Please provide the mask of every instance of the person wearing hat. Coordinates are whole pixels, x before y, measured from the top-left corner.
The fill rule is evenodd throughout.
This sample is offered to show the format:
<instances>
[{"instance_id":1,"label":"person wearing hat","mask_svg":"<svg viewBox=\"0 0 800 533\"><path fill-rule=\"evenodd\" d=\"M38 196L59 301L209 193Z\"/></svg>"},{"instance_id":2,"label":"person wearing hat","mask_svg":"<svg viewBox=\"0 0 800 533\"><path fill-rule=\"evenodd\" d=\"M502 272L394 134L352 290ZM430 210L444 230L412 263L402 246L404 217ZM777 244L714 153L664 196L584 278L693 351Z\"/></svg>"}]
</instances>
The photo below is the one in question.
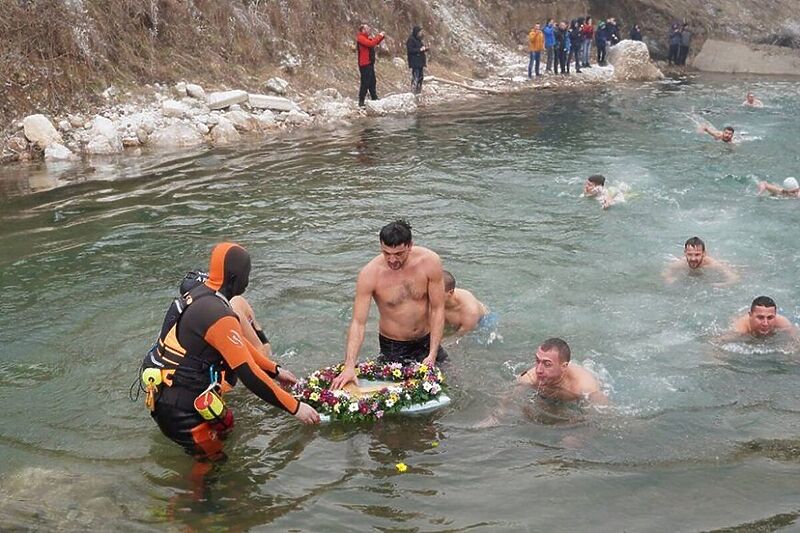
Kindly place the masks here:
<instances>
[{"instance_id":1,"label":"person wearing hat","mask_svg":"<svg viewBox=\"0 0 800 533\"><path fill-rule=\"evenodd\" d=\"M759 194L765 191L769 192L772 195L800 198L800 185L795 177L788 177L783 182L783 188L765 181L758 182L758 192Z\"/></svg>"}]
</instances>

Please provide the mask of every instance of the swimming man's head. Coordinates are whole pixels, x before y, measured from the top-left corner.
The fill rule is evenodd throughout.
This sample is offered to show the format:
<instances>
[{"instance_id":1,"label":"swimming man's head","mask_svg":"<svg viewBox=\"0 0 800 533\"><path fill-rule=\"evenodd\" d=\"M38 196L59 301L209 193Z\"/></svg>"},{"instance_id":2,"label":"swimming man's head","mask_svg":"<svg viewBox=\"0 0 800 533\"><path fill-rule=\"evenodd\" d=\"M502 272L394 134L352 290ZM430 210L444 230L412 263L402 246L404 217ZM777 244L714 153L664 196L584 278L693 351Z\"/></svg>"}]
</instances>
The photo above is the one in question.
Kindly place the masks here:
<instances>
[{"instance_id":1,"label":"swimming man's head","mask_svg":"<svg viewBox=\"0 0 800 533\"><path fill-rule=\"evenodd\" d=\"M701 238L695 236L687 240L684 247L684 253L688 266L692 269L696 269L702 266L705 255L705 245Z\"/></svg>"},{"instance_id":2,"label":"swimming man's head","mask_svg":"<svg viewBox=\"0 0 800 533\"><path fill-rule=\"evenodd\" d=\"M595 196L601 192L601 190L605 183L605 177L598 174L596 175L589 176L584 184L584 195L589 196Z\"/></svg>"},{"instance_id":3,"label":"swimming man's head","mask_svg":"<svg viewBox=\"0 0 800 533\"><path fill-rule=\"evenodd\" d=\"M559 338L550 338L543 342L538 348L535 355L535 364L534 369L537 380L540 384L556 383L561 379L569 364L571 357L571 351L567 343L563 340Z\"/></svg>"},{"instance_id":4,"label":"swimming man's head","mask_svg":"<svg viewBox=\"0 0 800 533\"><path fill-rule=\"evenodd\" d=\"M722 134L721 140L725 142L731 142L733 139L734 133L735 131L733 127L729 126L728 126L723 129Z\"/></svg>"},{"instance_id":5,"label":"swimming man's head","mask_svg":"<svg viewBox=\"0 0 800 533\"><path fill-rule=\"evenodd\" d=\"M760 336L766 336L771 335L774 331L777 314L777 308L776 304L772 298L765 296L759 296L753 300L748 314L749 320L749 329L752 334Z\"/></svg>"}]
</instances>

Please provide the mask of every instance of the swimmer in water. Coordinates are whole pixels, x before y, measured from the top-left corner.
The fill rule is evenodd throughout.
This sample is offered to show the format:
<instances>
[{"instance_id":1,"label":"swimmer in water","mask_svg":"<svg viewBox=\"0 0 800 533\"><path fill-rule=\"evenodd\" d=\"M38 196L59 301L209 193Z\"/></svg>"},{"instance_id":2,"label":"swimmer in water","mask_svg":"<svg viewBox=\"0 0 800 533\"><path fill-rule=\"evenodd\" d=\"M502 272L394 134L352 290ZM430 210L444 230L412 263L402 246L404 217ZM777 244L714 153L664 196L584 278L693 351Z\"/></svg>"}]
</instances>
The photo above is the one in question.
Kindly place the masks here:
<instances>
[{"instance_id":1,"label":"swimmer in water","mask_svg":"<svg viewBox=\"0 0 800 533\"><path fill-rule=\"evenodd\" d=\"M588 177L583 186L583 197L597 198L600 202L603 209L607 209L612 206L618 203L625 203L625 198L622 184L618 188L610 187L607 190L605 186L606 179L604 176L597 174Z\"/></svg>"},{"instance_id":2,"label":"swimmer in water","mask_svg":"<svg viewBox=\"0 0 800 533\"><path fill-rule=\"evenodd\" d=\"M773 195L785 197L789 197L800 198L800 185L795 177L788 177L783 182L783 188L765 181L759 182L757 188L759 194L766 191Z\"/></svg>"},{"instance_id":3,"label":"swimmer in water","mask_svg":"<svg viewBox=\"0 0 800 533\"><path fill-rule=\"evenodd\" d=\"M748 107L760 108L765 106L762 101L756 98L752 92L747 92L745 101L741 105Z\"/></svg>"},{"instance_id":4,"label":"swimmer in water","mask_svg":"<svg viewBox=\"0 0 800 533\"><path fill-rule=\"evenodd\" d=\"M745 315L734 320L732 330L735 334L748 335L758 339L769 337L780 331L786 331L796 338L797 334L797 328L785 317L778 314L776 303L772 298L765 296L759 296L752 301L750 311Z\"/></svg>"},{"instance_id":5,"label":"swimmer in water","mask_svg":"<svg viewBox=\"0 0 800 533\"><path fill-rule=\"evenodd\" d=\"M516 381L515 395L522 390L535 390L540 398L564 402L587 402L592 405L599 406L609 405L609 400L603 392L597 379L587 370L580 366L571 363L571 351L569 345L563 340L559 338L550 338L545 341L537 348L534 359L534 365L519 376ZM497 416L493 414L478 424L478 427L487 427L497 425L498 421ZM510 398L506 397L502 403L500 411L503 411Z\"/></svg>"},{"instance_id":6,"label":"swimmer in water","mask_svg":"<svg viewBox=\"0 0 800 533\"><path fill-rule=\"evenodd\" d=\"M717 140L721 141L725 143L734 143L734 135L735 131L733 127L727 125L721 132L717 130L709 124L704 125L700 126L700 131L708 134Z\"/></svg>"},{"instance_id":7,"label":"swimmer in water","mask_svg":"<svg viewBox=\"0 0 800 533\"><path fill-rule=\"evenodd\" d=\"M721 287L729 286L739 281L739 276L729 265L706 254L705 244L700 238L695 236L686 241L684 247L684 259L678 259L670 263L665 270L662 275L666 283L671 284L675 281L677 272L684 271L691 273L699 273L703 270L713 270L721 274L724 278L723 282L715 283L712 286Z\"/></svg>"},{"instance_id":8,"label":"swimmer in water","mask_svg":"<svg viewBox=\"0 0 800 533\"><path fill-rule=\"evenodd\" d=\"M490 314L488 308L482 303L469 291L465 289L456 288L456 281L453 275L447 271L443 271L443 276L445 292L445 323L456 330L454 335L461 336L479 327Z\"/></svg>"}]
</instances>

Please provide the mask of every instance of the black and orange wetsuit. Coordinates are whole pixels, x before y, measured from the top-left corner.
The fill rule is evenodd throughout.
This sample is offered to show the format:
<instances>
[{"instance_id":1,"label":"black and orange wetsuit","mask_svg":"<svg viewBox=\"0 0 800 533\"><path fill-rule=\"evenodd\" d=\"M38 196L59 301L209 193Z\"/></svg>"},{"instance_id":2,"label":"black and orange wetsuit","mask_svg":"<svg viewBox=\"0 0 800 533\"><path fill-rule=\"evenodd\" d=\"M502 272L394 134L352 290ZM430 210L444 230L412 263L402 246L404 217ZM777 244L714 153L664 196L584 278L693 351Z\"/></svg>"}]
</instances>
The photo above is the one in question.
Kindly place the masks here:
<instances>
[{"instance_id":1,"label":"black and orange wetsuit","mask_svg":"<svg viewBox=\"0 0 800 533\"><path fill-rule=\"evenodd\" d=\"M250 268L249 254L242 248L229 242L216 246L212 253L208 280L188 292L183 299L186 306L176 323L161 335L150 356L162 370L164 381L157 396L152 414L162 432L194 455L217 456L222 450L221 438L228 428L206 422L194 408L194 399L208 388L218 373L227 375L223 379L230 383L232 374L250 390L265 401L294 415L300 406L298 401L271 380L279 374L278 365L266 357L244 337L237 316L230 306L228 299L243 292L248 283Z\"/></svg>"}]
</instances>

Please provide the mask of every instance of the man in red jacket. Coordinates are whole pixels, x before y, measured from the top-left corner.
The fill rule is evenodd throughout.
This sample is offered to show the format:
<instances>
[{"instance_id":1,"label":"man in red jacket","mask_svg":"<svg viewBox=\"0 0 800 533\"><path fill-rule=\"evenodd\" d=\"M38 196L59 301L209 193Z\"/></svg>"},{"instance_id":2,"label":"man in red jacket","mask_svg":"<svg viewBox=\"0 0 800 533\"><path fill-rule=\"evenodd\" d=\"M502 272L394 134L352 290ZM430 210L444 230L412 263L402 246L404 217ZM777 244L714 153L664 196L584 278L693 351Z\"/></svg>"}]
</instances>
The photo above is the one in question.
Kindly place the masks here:
<instances>
[{"instance_id":1,"label":"man in red jacket","mask_svg":"<svg viewBox=\"0 0 800 533\"><path fill-rule=\"evenodd\" d=\"M374 68L375 56L375 47L384 39L385 33L381 31L375 38L370 38L370 34L371 28L366 24L361 24L357 38L358 62L360 73L359 106L363 107L368 90L372 100L377 100L376 81L376 77Z\"/></svg>"}]
</instances>

